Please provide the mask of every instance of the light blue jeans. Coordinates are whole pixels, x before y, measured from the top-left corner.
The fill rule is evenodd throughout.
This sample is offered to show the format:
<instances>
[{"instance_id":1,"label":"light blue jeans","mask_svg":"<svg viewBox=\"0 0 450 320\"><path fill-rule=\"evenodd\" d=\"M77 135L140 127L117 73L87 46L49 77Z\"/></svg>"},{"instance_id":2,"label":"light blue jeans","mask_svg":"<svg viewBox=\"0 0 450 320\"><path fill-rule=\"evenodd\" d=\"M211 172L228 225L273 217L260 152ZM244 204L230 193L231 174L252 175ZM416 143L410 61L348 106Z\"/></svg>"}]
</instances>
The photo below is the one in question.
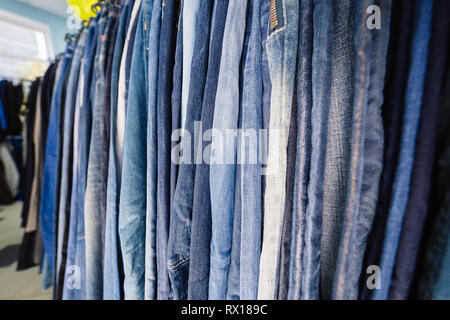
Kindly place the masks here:
<instances>
[{"instance_id":1,"label":"light blue jeans","mask_svg":"<svg viewBox=\"0 0 450 320\"><path fill-rule=\"evenodd\" d=\"M225 144L219 145L213 136L211 159L210 174L212 229L210 264L209 299L216 300L222 300L226 298L227 286L227 278L230 260L232 237L233 214L235 194L236 143L225 147ZM221 93L216 96L213 125L213 130L217 130L224 136L227 129L236 129L238 124L239 106L239 85L240 63L244 40L247 4L247 0L231 0L228 9L223 42L228 45L223 46L217 91ZM230 164L225 164L226 159L230 160Z\"/></svg>"},{"instance_id":2,"label":"light blue jeans","mask_svg":"<svg viewBox=\"0 0 450 320\"><path fill-rule=\"evenodd\" d=\"M156 113L159 51L161 20L162 0L155 0L153 4L152 15L150 25L149 44L152 48L148 53L148 82L147 86L148 102L147 145L146 152L147 150L147 185L146 190L147 194L146 213L145 265L145 272L144 297L147 301L156 299L157 272L156 265L156 189L157 183L156 178L157 158L156 154L157 150L156 128L157 124Z\"/></svg>"},{"instance_id":3,"label":"light blue jeans","mask_svg":"<svg viewBox=\"0 0 450 320\"><path fill-rule=\"evenodd\" d=\"M137 27L131 64L129 88L126 115L125 129L119 209L119 236L124 269L124 291L125 299L140 300L144 299L145 250L146 210L146 193L147 125L148 96L147 98L148 68L149 28L153 4L153 0L143 0Z\"/></svg>"}]
</instances>

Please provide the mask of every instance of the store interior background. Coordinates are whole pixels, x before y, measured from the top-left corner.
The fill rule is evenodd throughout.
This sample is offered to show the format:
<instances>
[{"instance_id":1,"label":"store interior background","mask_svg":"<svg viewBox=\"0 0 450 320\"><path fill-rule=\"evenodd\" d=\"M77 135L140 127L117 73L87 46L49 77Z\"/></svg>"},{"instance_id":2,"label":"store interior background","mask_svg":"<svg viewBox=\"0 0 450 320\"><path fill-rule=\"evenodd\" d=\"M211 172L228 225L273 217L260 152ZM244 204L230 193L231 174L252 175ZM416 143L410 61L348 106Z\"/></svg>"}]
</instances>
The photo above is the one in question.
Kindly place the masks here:
<instances>
[{"instance_id":1,"label":"store interior background","mask_svg":"<svg viewBox=\"0 0 450 320\"><path fill-rule=\"evenodd\" d=\"M42 75L51 60L58 54L64 51L66 46L65 37L66 33L76 33L75 25L73 19L74 12L69 6L66 0L0 0L0 25L4 24L0 29L0 79L6 79L19 82L34 79ZM39 265L23 271L16 271L17 265L17 259L24 231L20 226L22 202L18 200L12 204L6 205L0 204L0 300L9 299L52 299L52 290L42 291L40 283ZM15 30L24 31L24 37L16 36Z\"/></svg>"}]
</instances>

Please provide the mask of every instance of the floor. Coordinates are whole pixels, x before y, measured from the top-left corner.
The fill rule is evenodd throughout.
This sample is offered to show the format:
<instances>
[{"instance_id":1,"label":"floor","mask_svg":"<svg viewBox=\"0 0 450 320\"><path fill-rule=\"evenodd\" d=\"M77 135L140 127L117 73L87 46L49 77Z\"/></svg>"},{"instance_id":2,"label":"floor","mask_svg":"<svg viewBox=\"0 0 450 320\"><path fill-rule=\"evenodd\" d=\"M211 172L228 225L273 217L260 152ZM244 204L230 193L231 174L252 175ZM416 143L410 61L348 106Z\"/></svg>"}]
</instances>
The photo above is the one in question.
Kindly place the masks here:
<instances>
[{"instance_id":1,"label":"floor","mask_svg":"<svg viewBox=\"0 0 450 320\"><path fill-rule=\"evenodd\" d=\"M18 202L8 206L0 206L0 300L47 300L51 299L52 295L51 289L43 291L40 286L41 277L37 266L23 271L16 271L17 259L18 254L23 235L23 230L20 226L20 218L22 203Z\"/></svg>"}]
</instances>

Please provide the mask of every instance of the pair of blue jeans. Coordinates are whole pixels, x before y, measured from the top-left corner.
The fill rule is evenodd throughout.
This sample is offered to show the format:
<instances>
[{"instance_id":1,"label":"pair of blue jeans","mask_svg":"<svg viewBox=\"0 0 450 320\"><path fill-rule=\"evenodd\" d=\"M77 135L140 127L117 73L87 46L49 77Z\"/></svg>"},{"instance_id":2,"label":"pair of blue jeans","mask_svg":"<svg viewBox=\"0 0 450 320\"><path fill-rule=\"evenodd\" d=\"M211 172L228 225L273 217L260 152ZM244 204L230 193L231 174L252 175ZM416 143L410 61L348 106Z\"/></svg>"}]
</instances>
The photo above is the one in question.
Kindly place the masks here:
<instances>
[{"instance_id":1,"label":"pair of blue jeans","mask_svg":"<svg viewBox=\"0 0 450 320\"><path fill-rule=\"evenodd\" d=\"M65 97L62 139L62 148L61 175L58 214L57 238L56 265L55 273L56 279L56 284L55 289L57 298L60 299L62 295L63 286L67 255L67 249L69 232L70 218L70 207L72 191L72 185L73 169L72 165L73 159L73 126L77 92L80 69L81 61L84 52L87 33L83 32L80 36L74 54L66 87L67 89Z\"/></svg>"},{"instance_id":2,"label":"pair of blue jeans","mask_svg":"<svg viewBox=\"0 0 450 320\"><path fill-rule=\"evenodd\" d=\"M167 254L169 230L171 175L171 143L170 138L171 134L172 114L171 94L172 92L173 68L175 59L176 39L177 32L176 27L180 5L180 1L174 0L167 0L162 10L161 33L159 47L158 82L158 90L156 114L157 132L157 179L156 202L157 207L156 228L157 280L157 299L162 300L168 300L171 296L170 285L167 266Z\"/></svg>"},{"instance_id":3,"label":"pair of blue jeans","mask_svg":"<svg viewBox=\"0 0 450 320\"><path fill-rule=\"evenodd\" d=\"M119 234L124 270L124 289L125 299L144 299L145 250L146 192L146 178L147 110L148 104L147 91L148 75L147 71L149 43L148 44L153 1L151 0L143 0L137 27L131 63L129 87L127 105L123 155L122 162L122 172L119 208Z\"/></svg>"},{"instance_id":4,"label":"pair of blue jeans","mask_svg":"<svg viewBox=\"0 0 450 320\"><path fill-rule=\"evenodd\" d=\"M346 206L334 279L333 294L333 299L358 299L359 281L366 244L367 236L371 228L374 215L383 159L383 132L380 108L382 104L382 89L384 85L385 64L388 40L388 33L382 28L389 28L389 14L381 16L382 30L369 30L366 25L367 17L367 9L373 2L367 1L358 4L355 8L355 34L354 38L355 50L355 66L354 85L351 158L349 167ZM384 12L390 12L390 0L377 2Z\"/></svg>"},{"instance_id":5,"label":"pair of blue jeans","mask_svg":"<svg viewBox=\"0 0 450 320\"><path fill-rule=\"evenodd\" d=\"M157 138L156 140L157 128L156 110L157 104L157 90L159 50L161 23L162 5L162 0L155 0L153 5L151 22L150 25L149 44L152 48L148 53L148 83L147 87L148 97L148 112L147 135L147 173L146 177L147 181L146 192L147 192L146 215L145 265L145 290L144 295L145 299L155 300L157 291L156 239L156 222L157 212L156 208L157 166Z\"/></svg>"},{"instance_id":6,"label":"pair of blue jeans","mask_svg":"<svg viewBox=\"0 0 450 320\"><path fill-rule=\"evenodd\" d=\"M231 253L232 237L233 215L235 195L236 147L236 141L230 145L221 144L215 138L213 133L210 164L210 185L211 207L212 227L209 282L209 299L225 299L227 290L227 279ZM218 80L217 89L221 94L216 96L212 130L217 130L224 136L227 130L237 129L239 110L239 80L241 55L243 50L246 19L247 1L233 0L229 3L223 41L227 45L223 47ZM225 164L225 158L231 160L229 164Z\"/></svg>"},{"instance_id":7,"label":"pair of blue jeans","mask_svg":"<svg viewBox=\"0 0 450 320\"><path fill-rule=\"evenodd\" d=\"M103 205L103 194L106 190L106 182L107 176L102 176L105 170L104 165L106 147L108 146L107 141L104 117L105 116L104 93L106 61L106 44L109 40L107 27L109 16L105 5L99 13L96 53L94 60L94 95L92 98L92 119L91 142L89 148L89 156L87 174L87 182L86 186L84 211L85 217L86 271L86 299L102 299L103 295L103 242L102 237L104 228L103 225L103 211L104 209L106 218L106 199Z\"/></svg>"},{"instance_id":8,"label":"pair of blue jeans","mask_svg":"<svg viewBox=\"0 0 450 320\"><path fill-rule=\"evenodd\" d=\"M126 1L121 8L117 32L115 38L112 60L111 79L111 89L110 132L108 178L106 212L104 263L103 274L103 298L106 300L120 300L123 296L123 270L121 252L119 240L118 229L119 200L120 190L120 179L118 176L118 156L116 146L117 125L116 125L120 64L122 57L125 39L129 22L130 11L132 10L132 5L131 1Z\"/></svg>"},{"instance_id":9,"label":"pair of blue jeans","mask_svg":"<svg viewBox=\"0 0 450 320\"><path fill-rule=\"evenodd\" d=\"M202 163L197 166L195 171L194 192L192 215L190 247L190 255L188 285L188 299L197 300L204 300L208 299L208 294L210 263L210 245L212 228L211 221L211 207L210 186L209 177L210 167L205 158ZM214 104L216 97L218 78L220 66L224 32L229 2L228 0L214 2L213 15L211 22L211 38L209 42L209 53L207 73L202 105L201 122L202 120L202 137L206 131L211 129L213 124ZM203 155L207 146L204 144L201 151Z\"/></svg>"},{"instance_id":10,"label":"pair of blue jeans","mask_svg":"<svg viewBox=\"0 0 450 320\"><path fill-rule=\"evenodd\" d=\"M211 17L213 5L212 0L203 0L198 15L196 32L191 64L189 92L186 109L184 128L186 135L182 136L181 139L191 139L188 141L190 148L191 162L187 163L182 162L180 163L171 216L168 249L168 266L173 295L174 299L186 299L188 295L188 282L190 255L191 224L194 193L194 183L196 167L192 160L197 152L197 141L191 140L194 135L194 123L201 120L202 105L206 81ZM185 47L186 41L184 41L185 33L183 28L183 54ZM185 21L185 15L183 15L183 25ZM185 6L182 10L186 10Z\"/></svg>"}]
</instances>

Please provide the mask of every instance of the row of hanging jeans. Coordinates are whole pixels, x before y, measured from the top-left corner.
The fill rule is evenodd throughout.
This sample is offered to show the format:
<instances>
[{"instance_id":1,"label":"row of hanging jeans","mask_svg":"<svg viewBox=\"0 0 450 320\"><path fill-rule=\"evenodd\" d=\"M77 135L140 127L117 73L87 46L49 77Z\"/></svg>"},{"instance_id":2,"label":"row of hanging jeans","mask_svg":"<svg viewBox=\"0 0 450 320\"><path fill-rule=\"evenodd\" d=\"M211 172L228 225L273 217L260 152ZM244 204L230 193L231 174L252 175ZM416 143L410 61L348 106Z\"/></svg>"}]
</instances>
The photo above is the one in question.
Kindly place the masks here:
<instances>
[{"instance_id":1,"label":"row of hanging jeans","mask_svg":"<svg viewBox=\"0 0 450 320\"><path fill-rule=\"evenodd\" d=\"M54 71L47 133L44 137L38 217L44 250L43 286L53 285L54 299L301 299L365 299L450 298L450 213L449 209L450 85L448 57L450 3L445 0L208 0L127 0L106 2L51 67Z\"/></svg>"}]
</instances>

